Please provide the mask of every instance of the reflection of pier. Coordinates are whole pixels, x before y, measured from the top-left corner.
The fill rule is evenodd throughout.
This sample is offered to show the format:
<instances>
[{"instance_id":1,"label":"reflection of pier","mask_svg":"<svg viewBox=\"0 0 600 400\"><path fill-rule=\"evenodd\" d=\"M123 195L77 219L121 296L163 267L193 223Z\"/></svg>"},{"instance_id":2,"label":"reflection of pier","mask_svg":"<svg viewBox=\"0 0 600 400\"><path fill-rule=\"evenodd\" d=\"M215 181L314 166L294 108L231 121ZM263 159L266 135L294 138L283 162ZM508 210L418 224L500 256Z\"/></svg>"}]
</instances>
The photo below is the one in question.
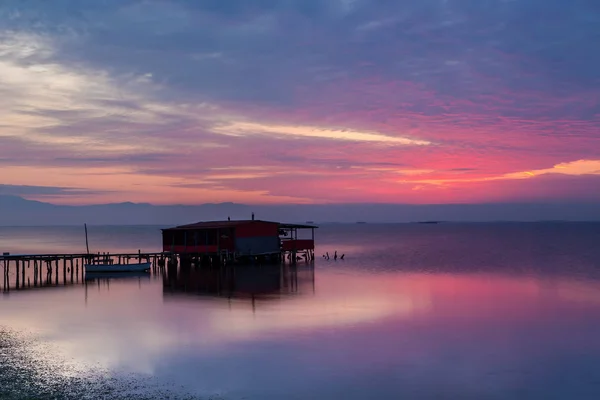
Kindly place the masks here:
<instances>
[{"instance_id":1,"label":"reflection of pier","mask_svg":"<svg viewBox=\"0 0 600 400\"><path fill-rule=\"evenodd\" d=\"M142 282L148 283L153 279L160 279L160 275L157 273L157 269L153 268L154 275L147 272L133 272L111 273L86 273L83 283L85 292L85 300L86 306L88 301L88 290L91 288L97 288L99 292L103 287L105 291L110 291L111 282L117 283L119 282L138 283L138 288L142 288Z\"/></svg>"},{"instance_id":2,"label":"reflection of pier","mask_svg":"<svg viewBox=\"0 0 600 400\"><path fill-rule=\"evenodd\" d=\"M163 294L167 296L182 295L210 296L228 298L248 298L254 300L268 300L284 296L314 292L314 266L310 264L303 266L283 264L279 265L264 265L260 266L242 265L212 268L182 267L171 266L167 267L163 278Z\"/></svg>"}]
</instances>

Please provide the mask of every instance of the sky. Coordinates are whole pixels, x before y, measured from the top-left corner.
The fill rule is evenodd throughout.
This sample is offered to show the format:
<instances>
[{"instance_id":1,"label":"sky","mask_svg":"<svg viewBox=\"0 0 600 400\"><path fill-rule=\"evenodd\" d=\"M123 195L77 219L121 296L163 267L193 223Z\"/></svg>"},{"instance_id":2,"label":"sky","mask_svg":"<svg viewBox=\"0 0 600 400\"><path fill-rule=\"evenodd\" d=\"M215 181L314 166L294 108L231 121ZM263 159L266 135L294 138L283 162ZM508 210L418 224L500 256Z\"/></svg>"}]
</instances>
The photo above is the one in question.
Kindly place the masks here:
<instances>
[{"instance_id":1,"label":"sky","mask_svg":"<svg viewBox=\"0 0 600 400\"><path fill-rule=\"evenodd\" d=\"M232 201L249 204L314 203L396 203L421 204L543 202L592 202L600 200L600 4L597 0L351 0L1 0L0 5L0 193L70 205L129 201L159 204L195 204Z\"/></svg>"}]
</instances>

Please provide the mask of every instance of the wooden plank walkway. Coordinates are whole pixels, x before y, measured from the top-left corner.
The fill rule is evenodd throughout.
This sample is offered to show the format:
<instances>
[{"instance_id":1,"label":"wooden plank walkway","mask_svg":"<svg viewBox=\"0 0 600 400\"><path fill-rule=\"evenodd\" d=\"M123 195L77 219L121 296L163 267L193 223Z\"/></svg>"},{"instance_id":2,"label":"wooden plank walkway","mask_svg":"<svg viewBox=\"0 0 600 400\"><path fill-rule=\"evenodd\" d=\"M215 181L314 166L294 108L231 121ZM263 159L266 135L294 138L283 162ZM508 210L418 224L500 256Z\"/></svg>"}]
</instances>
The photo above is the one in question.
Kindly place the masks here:
<instances>
[{"instance_id":1,"label":"wooden plank walkway","mask_svg":"<svg viewBox=\"0 0 600 400\"><path fill-rule=\"evenodd\" d=\"M49 259L62 259L66 258L81 259L99 259L107 257L138 258L140 257L145 258L159 256L169 257L172 253L168 252L143 252L139 251L135 253L100 253L102 252L94 253L60 253L38 254L12 254L6 253L0 254L0 261L7 260L16 260Z\"/></svg>"},{"instance_id":2,"label":"wooden plank walkway","mask_svg":"<svg viewBox=\"0 0 600 400\"><path fill-rule=\"evenodd\" d=\"M13 254L3 253L0 257L0 267L3 271L4 290L10 287L12 269L16 287L24 287L26 283L30 286L32 279L34 286L40 285L44 282L58 284L60 275L63 275L60 281L64 284L77 281L84 278L85 274L84 265L97 262L108 263L122 263L126 264L138 262L151 262L153 268L162 267L174 256L169 252L143 252L139 251L135 253L92 253L44 254Z\"/></svg>"}]
</instances>

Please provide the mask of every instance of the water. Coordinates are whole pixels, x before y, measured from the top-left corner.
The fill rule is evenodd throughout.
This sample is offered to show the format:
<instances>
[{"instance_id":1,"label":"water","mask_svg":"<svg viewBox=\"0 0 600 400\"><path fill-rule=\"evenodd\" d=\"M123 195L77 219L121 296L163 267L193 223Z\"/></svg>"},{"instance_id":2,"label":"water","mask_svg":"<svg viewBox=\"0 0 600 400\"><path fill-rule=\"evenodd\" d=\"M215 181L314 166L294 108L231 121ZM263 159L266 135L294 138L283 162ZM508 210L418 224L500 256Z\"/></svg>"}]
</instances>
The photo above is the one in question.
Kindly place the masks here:
<instances>
[{"instance_id":1,"label":"water","mask_svg":"<svg viewBox=\"0 0 600 400\"><path fill-rule=\"evenodd\" d=\"M206 270L163 274L10 291L0 299L0 370L0 398L42 397L51 393L60 398L105 398L342 399L600 399L600 224L592 223L373 225L328 225L317 230L316 265L293 268L238 268L234 271ZM13 253L85 251L82 228L71 228L0 228L0 250ZM91 251L156 251L160 249L160 227L90 227ZM323 260L321 253L345 253L344 261Z\"/></svg>"}]
</instances>

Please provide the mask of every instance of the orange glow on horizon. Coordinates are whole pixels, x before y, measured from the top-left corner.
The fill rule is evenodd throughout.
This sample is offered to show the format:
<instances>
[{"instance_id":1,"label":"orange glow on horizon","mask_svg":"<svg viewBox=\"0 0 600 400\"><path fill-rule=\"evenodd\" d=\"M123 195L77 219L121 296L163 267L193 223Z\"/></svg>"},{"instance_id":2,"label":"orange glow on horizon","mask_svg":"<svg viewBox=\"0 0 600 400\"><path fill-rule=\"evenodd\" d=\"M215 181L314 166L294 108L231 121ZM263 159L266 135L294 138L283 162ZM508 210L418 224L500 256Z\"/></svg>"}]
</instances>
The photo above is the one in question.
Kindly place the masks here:
<instances>
[{"instance_id":1,"label":"orange glow on horizon","mask_svg":"<svg viewBox=\"0 0 600 400\"><path fill-rule=\"evenodd\" d=\"M513 189L506 190L503 182L536 180L546 176L590 176L599 175L600 160L581 160L576 162L559 164L551 168L486 176L453 178L442 172L431 170L407 170L388 168L358 168L342 169L332 177L318 171L298 171L290 168L279 170L275 167L214 168L196 177L141 173L126 167L92 167L75 169L68 167L45 168L42 178L37 167L5 167L3 184L68 188L63 193L25 196L31 199L69 205L130 201L134 202L160 204L198 204L208 202L234 202L250 204L291 204L370 202L422 204L437 203L484 202L497 195L499 200ZM311 183L298 184L303 181Z\"/></svg>"},{"instance_id":2,"label":"orange glow on horizon","mask_svg":"<svg viewBox=\"0 0 600 400\"><path fill-rule=\"evenodd\" d=\"M597 128L592 121L548 120L496 117L493 109L472 110L473 104L436 93L411 81L387 81L380 77L345 84L323 83L308 99L300 95L297 107L279 108L239 101L178 101L159 97L163 88L151 71L117 76L101 69L55 60L61 45L48 37L31 33L7 32L0 34L0 75L5 76L6 90L15 95L0 98L0 118L3 122L0 138L1 185L5 185L3 192L63 204L85 204L128 201L162 204L199 204L207 202L233 202L259 204L290 203L472 203L573 198L599 200L600 161L589 156L596 145ZM419 99L443 108L465 107L465 113L446 112L432 115L412 110L411 99ZM32 190L19 195L19 185L63 190L53 195ZM552 130L577 131L569 141L543 133ZM402 113L396 107L398 93L403 94ZM347 91L356 91L359 96L346 96ZM25 62L35 56L34 63Z\"/></svg>"}]
</instances>

